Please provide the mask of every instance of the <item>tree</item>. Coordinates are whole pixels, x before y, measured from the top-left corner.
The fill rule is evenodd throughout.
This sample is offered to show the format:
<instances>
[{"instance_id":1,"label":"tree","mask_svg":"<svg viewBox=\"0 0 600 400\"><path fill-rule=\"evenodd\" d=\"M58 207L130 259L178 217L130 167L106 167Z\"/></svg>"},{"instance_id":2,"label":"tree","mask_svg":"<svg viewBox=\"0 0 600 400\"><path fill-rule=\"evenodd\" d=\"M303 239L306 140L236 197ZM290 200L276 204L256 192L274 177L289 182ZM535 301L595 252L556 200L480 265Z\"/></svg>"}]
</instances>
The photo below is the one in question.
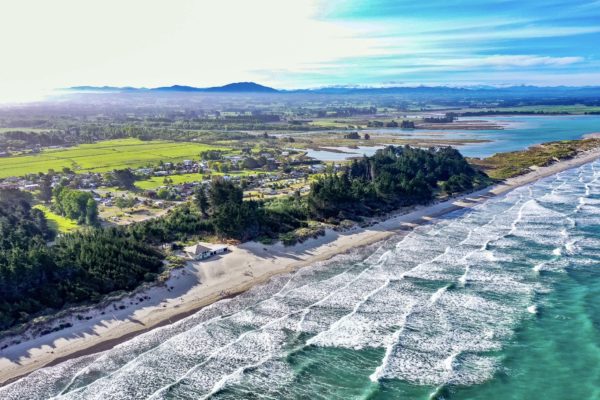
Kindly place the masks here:
<instances>
[{"instance_id":1,"label":"tree","mask_svg":"<svg viewBox=\"0 0 600 400\"><path fill-rule=\"evenodd\" d=\"M125 208L129 208L133 207L137 203L137 199L131 196L125 197L121 196L123 197L120 197L116 198L114 202L115 206L121 209Z\"/></svg>"},{"instance_id":2,"label":"tree","mask_svg":"<svg viewBox=\"0 0 600 400\"><path fill-rule=\"evenodd\" d=\"M40 182L40 186L39 199L45 203L49 203L51 201L52 197L52 179L51 175L47 174L43 175Z\"/></svg>"},{"instance_id":3,"label":"tree","mask_svg":"<svg viewBox=\"0 0 600 400\"><path fill-rule=\"evenodd\" d=\"M196 192L195 201L196 204L198 208L203 215L203 216L207 216L208 212L209 205L209 201L205 190L203 186L200 186Z\"/></svg>"},{"instance_id":4,"label":"tree","mask_svg":"<svg viewBox=\"0 0 600 400\"><path fill-rule=\"evenodd\" d=\"M60 214L76 221L80 224L88 223L94 226L97 222L97 205L91 194L92 193L75 190L64 186L58 186L55 191L55 196L54 209Z\"/></svg>"},{"instance_id":5,"label":"tree","mask_svg":"<svg viewBox=\"0 0 600 400\"><path fill-rule=\"evenodd\" d=\"M222 205L229 203L240 204L243 200L243 192L241 188L237 186L232 182L219 177L212 180L209 192L209 201L212 208L215 209Z\"/></svg>"},{"instance_id":6,"label":"tree","mask_svg":"<svg viewBox=\"0 0 600 400\"><path fill-rule=\"evenodd\" d=\"M257 160L251 157L246 157L242 162L242 168L247 169L255 169L260 167L261 165Z\"/></svg>"},{"instance_id":7,"label":"tree","mask_svg":"<svg viewBox=\"0 0 600 400\"><path fill-rule=\"evenodd\" d=\"M96 225L98 222L98 212L97 205L96 201L92 198L88 198L86 205L86 216L85 223L88 225Z\"/></svg>"},{"instance_id":8,"label":"tree","mask_svg":"<svg viewBox=\"0 0 600 400\"><path fill-rule=\"evenodd\" d=\"M123 169L119 170L114 170L112 174L116 184L120 188L130 190L135 189L135 185L136 177L130 169Z\"/></svg>"}]
</instances>

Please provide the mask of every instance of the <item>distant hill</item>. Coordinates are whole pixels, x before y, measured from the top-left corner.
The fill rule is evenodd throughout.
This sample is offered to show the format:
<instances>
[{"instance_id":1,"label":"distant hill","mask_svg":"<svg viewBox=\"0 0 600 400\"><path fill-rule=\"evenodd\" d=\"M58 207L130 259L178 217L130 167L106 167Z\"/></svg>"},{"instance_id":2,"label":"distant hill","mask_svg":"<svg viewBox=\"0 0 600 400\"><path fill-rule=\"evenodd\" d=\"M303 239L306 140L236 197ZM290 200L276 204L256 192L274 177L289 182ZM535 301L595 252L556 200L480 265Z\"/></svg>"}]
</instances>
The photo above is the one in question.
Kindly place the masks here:
<instances>
[{"instance_id":1,"label":"distant hill","mask_svg":"<svg viewBox=\"0 0 600 400\"><path fill-rule=\"evenodd\" d=\"M160 87L148 89L144 88L123 87L105 86L78 86L67 88L70 90L80 92L166 92L186 92L237 93L275 93L280 92L273 88L262 85L252 82L239 82L235 83L231 83L223 86L202 88L182 85L176 85L165 87Z\"/></svg>"},{"instance_id":2,"label":"distant hill","mask_svg":"<svg viewBox=\"0 0 600 400\"><path fill-rule=\"evenodd\" d=\"M132 91L147 90L143 88L126 87L104 86L75 86L67 88L67 90L81 92L117 92Z\"/></svg>"},{"instance_id":3,"label":"distant hill","mask_svg":"<svg viewBox=\"0 0 600 400\"><path fill-rule=\"evenodd\" d=\"M581 98L600 97L600 88L588 86L577 87L559 86L552 87L522 86L506 86L502 87L488 86L455 87L445 86L421 86L379 87L333 86L309 89L279 90L253 82L238 82L221 86L200 88L191 86L179 85L151 88L118 87L110 86L77 86L66 89L74 92L107 93L203 93L254 93L277 94L306 94L329 95L392 95L409 96L415 98L449 97L456 98L493 98L494 96L515 98L528 97L542 98L546 97L559 98Z\"/></svg>"},{"instance_id":4,"label":"distant hill","mask_svg":"<svg viewBox=\"0 0 600 400\"><path fill-rule=\"evenodd\" d=\"M218 87L214 87L205 89L205 91L210 92L241 92L264 93L274 93L279 91L273 88L265 86L252 82L241 82L237 83L233 83Z\"/></svg>"}]
</instances>

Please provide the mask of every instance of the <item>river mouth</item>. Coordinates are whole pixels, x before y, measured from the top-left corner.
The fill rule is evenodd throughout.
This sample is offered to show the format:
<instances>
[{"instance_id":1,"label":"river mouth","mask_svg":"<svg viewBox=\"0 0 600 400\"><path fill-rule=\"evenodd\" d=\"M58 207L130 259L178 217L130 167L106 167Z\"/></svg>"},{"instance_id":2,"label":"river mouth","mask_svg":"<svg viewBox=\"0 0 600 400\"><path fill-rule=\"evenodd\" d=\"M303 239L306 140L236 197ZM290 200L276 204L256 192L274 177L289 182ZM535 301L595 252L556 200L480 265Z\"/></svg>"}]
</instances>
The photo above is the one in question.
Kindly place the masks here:
<instances>
[{"instance_id":1,"label":"river mouth","mask_svg":"<svg viewBox=\"0 0 600 400\"><path fill-rule=\"evenodd\" d=\"M545 116L517 116L477 117L462 117L458 121L475 121L484 120L489 123L503 127L503 129L449 129L439 130L390 128L360 130L361 134L366 133L375 135L380 134L409 140L439 142L447 142L453 145L466 157L484 158L500 152L519 151L538 144L560 140L569 140L580 139L589 134L597 133L600 129L600 115L547 115ZM341 161L365 155L370 156L381 146L357 146L357 148L335 147L331 152L327 149L309 150L307 156L323 161Z\"/></svg>"}]
</instances>

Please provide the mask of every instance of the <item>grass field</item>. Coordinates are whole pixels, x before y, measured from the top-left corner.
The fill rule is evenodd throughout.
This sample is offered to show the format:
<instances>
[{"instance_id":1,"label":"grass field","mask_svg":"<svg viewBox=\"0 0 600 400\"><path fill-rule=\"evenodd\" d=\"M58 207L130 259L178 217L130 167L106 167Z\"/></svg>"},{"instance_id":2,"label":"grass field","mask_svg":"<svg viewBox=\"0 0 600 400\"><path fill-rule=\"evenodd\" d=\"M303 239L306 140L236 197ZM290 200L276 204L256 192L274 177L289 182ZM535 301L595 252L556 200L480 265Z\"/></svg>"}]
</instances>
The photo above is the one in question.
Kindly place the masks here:
<instances>
[{"instance_id":1,"label":"grass field","mask_svg":"<svg viewBox=\"0 0 600 400\"><path fill-rule=\"evenodd\" d=\"M55 149L45 150L38 154L0 158L0 178L5 178L11 176L22 176L30 173L47 172L49 168L59 171L66 166L77 172L104 172L122 168L136 168L156 164L160 161L169 162L178 162L185 159L197 159L200 152L212 149L229 150L228 148L197 143L160 141L141 141L137 139L120 139L89 144L85 144L66 149Z\"/></svg>"},{"instance_id":2,"label":"grass field","mask_svg":"<svg viewBox=\"0 0 600 400\"><path fill-rule=\"evenodd\" d=\"M42 211L48 221L49 226L55 231L61 233L67 233L77 229L79 227L75 221L71 219L64 217L53 212L47 207L42 205L37 205L33 207Z\"/></svg>"},{"instance_id":3,"label":"grass field","mask_svg":"<svg viewBox=\"0 0 600 400\"><path fill-rule=\"evenodd\" d=\"M195 173L189 174L172 175L164 177L153 177L147 180L138 181L134 184L140 189L145 190L153 190L165 185L163 179L168 178L173 181L173 185L202 181L203 177L201 174ZM240 171L230 172L226 174L212 171L211 176L219 176L223 175L236 176L243 176L265 174L263 171L256 171L246 170Z\"/></svg>"}]
</instances>

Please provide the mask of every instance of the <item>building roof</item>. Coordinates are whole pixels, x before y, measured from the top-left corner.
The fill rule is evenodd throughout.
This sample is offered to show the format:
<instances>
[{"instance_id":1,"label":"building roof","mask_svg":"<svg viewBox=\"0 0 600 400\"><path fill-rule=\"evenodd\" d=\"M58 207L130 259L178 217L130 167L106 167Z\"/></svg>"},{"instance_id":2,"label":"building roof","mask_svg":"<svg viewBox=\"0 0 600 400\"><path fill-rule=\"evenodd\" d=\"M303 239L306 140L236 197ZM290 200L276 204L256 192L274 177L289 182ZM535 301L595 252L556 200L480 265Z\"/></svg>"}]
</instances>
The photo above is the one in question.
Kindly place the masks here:
<instances>
[{"instance_id":1,"label":"building roof","mask_svg":"<svg viewBox=\"0 0 600 400\"><path fill-rule=\"evenodd\" d=\"M210 248L204 246L199 244L194 244L196 245L189 246L184 248L184 249L186 253L190 253L196 255L198 255L211 250Z\"/></svg>"},{"instance_id":2,"label":"building roof","mask_svg":"<svg viewBox=\"0 0 600 400\"><path fill-rule=\"evenodd\" d=\"M190 253L196 255L197 255L201 254L205 252L212 251L222 250L226 248L228 246L224 245L216 244L215 245L211 244L203 244L197 243L197 244L183 248L186 253Z\"/></svg>"}]
</instances>

